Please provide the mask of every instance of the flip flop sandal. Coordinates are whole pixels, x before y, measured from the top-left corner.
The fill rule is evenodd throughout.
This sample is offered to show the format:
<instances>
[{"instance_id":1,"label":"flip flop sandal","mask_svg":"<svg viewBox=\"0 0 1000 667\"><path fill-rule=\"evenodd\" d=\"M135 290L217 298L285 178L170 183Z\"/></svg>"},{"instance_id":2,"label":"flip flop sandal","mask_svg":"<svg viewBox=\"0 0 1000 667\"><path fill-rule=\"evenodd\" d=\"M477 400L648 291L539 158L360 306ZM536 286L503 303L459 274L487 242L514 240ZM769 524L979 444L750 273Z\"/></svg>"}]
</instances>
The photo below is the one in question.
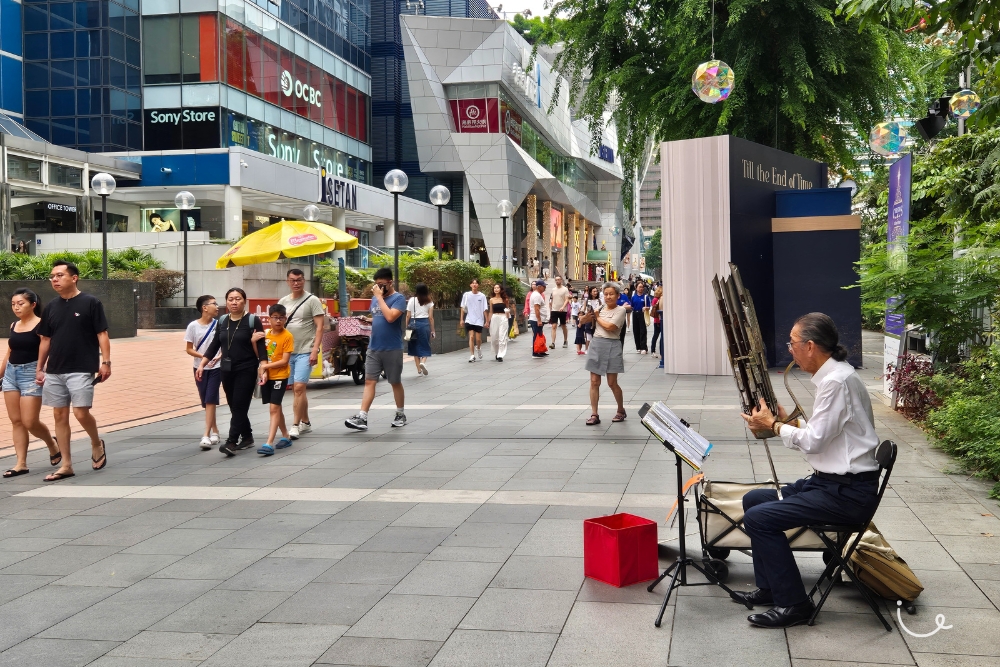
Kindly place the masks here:
<instances>
[{"instance_id":1,"label":"flip flop sandal","mask_svg":"<svg viewBox=\"0 0 1000 667\"><path fill-rule=\"evenodd\" d=\"M57 472L49 475L43 478L43 481L48 482L52 482L57 481L75 476L75 473L61 473Z\"/></svg>"},{"instance_id":2,"label":"flip flop sandal","mask_svg":"<svg viewBox=\"0 0 1000 667\"><path fill-rule=\"evenodd\" d=\"M10 478L30 473L28 468L19 470L13 469L6 470L3 474L3 478Z\"/></svg>"},{"instance_id":3,"label":"flip flop sandal","mask_svg":"<svg viewBox=\"0 0 1000 667\"><path fill-rule=\"evenodd\" d=\"M62 460L62 456L61 451L57 451L57 454L49 456L50 460L50 464L54 467L59 465ZM58 440L56 437L54 440L58 450Z\"/></svg>"},{"instance_id":4,"label":"flip flop sandal","mask_svg":"<svg viewBox=\"0 0 1000 667\"><path fill-rule=\"evenodd\" d=\"M626 417L625 411L618 411L611 421L616 423L624 421Z\"/></svg>"},{"instance_id":5,"label":"flip flop sandal","mask_svg":"<svg viewBox=\"0 0 1000 667\"><path fill-rule=\"evenodd\" d=\"M592 414L590 418L586 421L586 425L597 425L601 423L598 414Z\"/></svg>"},{"instance_id":6,"label":"flip flop sandal","mask_svg":"<svg viewBox=\"0 0 1000 667\"><path fill-rule=\"evenodd\" d=\"M96 471L103 469L107 465L106 447L104 442L102 438L101 442L102 448L102 455L97 459L92 459L93 464L92 468ZM101 465L96 465L99 461Z\"/></svg>"}]
</instances>

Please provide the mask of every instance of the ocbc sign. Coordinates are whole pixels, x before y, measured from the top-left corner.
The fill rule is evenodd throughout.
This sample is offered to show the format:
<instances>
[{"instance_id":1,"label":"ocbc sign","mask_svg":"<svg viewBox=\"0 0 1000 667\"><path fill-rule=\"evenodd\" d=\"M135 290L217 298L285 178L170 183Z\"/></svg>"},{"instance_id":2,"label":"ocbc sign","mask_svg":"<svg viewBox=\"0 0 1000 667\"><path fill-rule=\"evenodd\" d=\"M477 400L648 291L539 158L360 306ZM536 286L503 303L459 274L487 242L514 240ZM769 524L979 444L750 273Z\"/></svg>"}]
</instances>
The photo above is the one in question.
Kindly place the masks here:
<instances>
[{"instance_id":1,"label":"ocbc sign","mask_svg":"<svg viewBox=\"0 0 1000 667\"><path fill-rule=\"evenodd\" d=\"M310 104L318 107L322 107L321 96L322 92L295 78L286 70L281 73L280 81L282 92L287 96L293 96L303 100Z\"/></svg>"}]
</instances>

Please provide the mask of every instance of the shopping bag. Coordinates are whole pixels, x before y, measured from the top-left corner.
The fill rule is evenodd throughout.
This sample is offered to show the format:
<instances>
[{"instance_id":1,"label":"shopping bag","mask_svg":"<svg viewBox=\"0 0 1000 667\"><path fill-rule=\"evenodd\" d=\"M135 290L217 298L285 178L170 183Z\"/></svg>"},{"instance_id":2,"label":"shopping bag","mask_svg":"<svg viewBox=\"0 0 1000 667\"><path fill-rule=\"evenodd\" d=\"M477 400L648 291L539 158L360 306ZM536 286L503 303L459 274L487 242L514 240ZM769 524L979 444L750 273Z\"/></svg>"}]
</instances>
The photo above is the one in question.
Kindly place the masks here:
<instances>
[{"instance_id":1,"label":"shopping bag","mask_svg":"<svg viewBox=\"0 0 1000 667\"><path fill-rule=\"evenodd\" d=\"M644 309L643 314L645 324L648 328L651 324L651 315L649 311Z\"/></svg>"},{"instance_id":2,"label":"shopping bag","mask_svg":"<svg viewBox=\"0 0 1000 667\"><path fill-rule=\"evenodd\" d=\"M509 333L509 339L514 339L519 335L519 331L516 319L513 322L511 329Z\"/></svg>"},{"instance_id":3,"label":"shopping bag","mask_svg":"<svg viewBox=\"0 0 1000 667\"><path fill-rule=\"evenodd\" d=\"M544 333L539 333L535 338L533 344L533 352L536 354L543 354L547 353L547 343L545 338Z\"/></svg>"}]
</instances>

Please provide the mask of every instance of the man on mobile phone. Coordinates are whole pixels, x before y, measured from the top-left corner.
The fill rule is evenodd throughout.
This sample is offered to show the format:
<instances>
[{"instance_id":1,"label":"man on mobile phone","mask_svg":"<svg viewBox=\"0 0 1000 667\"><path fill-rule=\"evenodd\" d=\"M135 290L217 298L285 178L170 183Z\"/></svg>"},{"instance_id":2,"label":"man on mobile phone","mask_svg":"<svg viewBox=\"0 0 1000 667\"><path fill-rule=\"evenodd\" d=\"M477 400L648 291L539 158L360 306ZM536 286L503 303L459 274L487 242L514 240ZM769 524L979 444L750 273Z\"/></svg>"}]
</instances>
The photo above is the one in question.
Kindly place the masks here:
<instances>
[{"instance_id":1,"label":"man on mobile phone","mask_svg":"<svg viewBox=\"0 0 1000 667\"><path fill-rule=\"evenodd\" d=\"M394 290L392 269L385 267L377 270L374 276L375 284L372 288L371 313L370 319L372 328L365 364L365 385L360 413L344 421L347 427L356 430L367 430L368 411L375 398L376 382L383 371L392 389L396 405L396 414L390 426L401 427L406 424L404 409L404 393L401 377L403 362L403 326L406 319L402 317L406 307L406 298Z\"/></svg>"},{"instance_id":2,"label":"man on mobile phone","mask_svg":"<svg viewBox=\"0 0 1000 667\"><path fill-rule=\"evenodd\" d=\"M74 476L71 459L69 412L72 405L74 416L90 437L92 450L92 468L99 471L108 464L104 442L100 439L96 422L90 411L93 402L94 386L98 381L105 381L111 376L110 344L107 320L102 303L95 297L78 290L79 269L70 262L59 260L54 263L50 275L51 284L58 296L45 307L38 332L41 339L35 382L43 385L43 404L52 407L57 441L62 455L61 466L56 472L45 477L44 481L55 481Z\"/></svg>"}]
</instances>

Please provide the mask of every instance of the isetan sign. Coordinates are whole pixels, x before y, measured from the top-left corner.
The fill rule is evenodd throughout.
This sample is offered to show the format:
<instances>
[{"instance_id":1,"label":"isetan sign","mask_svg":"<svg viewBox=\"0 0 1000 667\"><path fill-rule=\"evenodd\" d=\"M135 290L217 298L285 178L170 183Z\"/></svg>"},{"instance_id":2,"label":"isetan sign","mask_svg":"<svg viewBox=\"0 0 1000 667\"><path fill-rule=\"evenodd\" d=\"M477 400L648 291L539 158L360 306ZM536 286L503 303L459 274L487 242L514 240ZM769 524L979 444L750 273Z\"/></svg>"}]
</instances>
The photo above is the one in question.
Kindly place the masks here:
<instances>
[{"instance_id":1,"label":"isetan sign","mask_svg":"<svg viewBox=\"0 0 1000 667\"><path fill-rule=\"evenodd\" d=\"M460 100L449 100L457 131L461 133L498 133L500 129L498 107L500 102L495 98L476 98Z\"/></svg>"}]
</instances>

